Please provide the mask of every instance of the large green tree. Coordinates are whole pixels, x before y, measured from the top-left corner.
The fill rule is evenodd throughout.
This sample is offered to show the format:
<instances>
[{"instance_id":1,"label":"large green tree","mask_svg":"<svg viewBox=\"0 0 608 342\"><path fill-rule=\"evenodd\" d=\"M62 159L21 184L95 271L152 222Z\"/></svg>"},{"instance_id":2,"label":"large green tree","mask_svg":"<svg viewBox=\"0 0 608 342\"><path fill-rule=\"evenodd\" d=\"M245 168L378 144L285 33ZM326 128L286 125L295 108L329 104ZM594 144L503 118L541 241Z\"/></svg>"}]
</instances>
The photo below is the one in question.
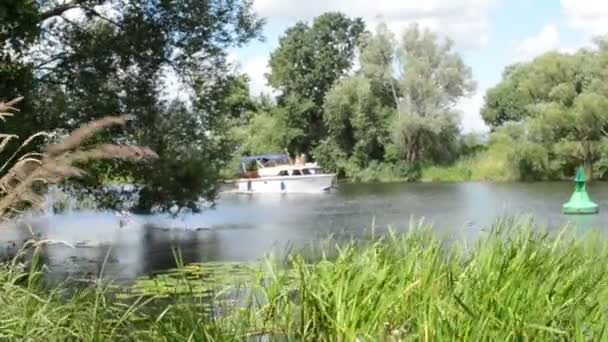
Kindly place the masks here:
<instances>
[{"instance_id":1,"label":"large green tree","mask_svg":"<svg viewBox=\"0 0 608 342\"><path fill-rule=\"evenodd\" d=\"M380 24L374 33L366 33L361 39L359 59L360 68L354 75L345 77L337 82L327 94L324 107L324 120L328 135L315 150L315 158L329 169L343 172L350 175L378 166L384 170L400 170L397 178L412 178L401 171L416 170L415 165L425 161L446 161L456 156L459 140L458 113L453 109L458 100L472 91L475 85L471 78L471 70L466 67L457 53L453 52L450 40L442 42L430 31L422 31L415 25L409 27L402 35L400 44L396 44L394 37L385 24Z\"/></svg>"},{"instance_id":2,"label":"large green tree","mask_svg":"<svg viewBox=\"0 0 608 342\"><path fill-rule=\"evenodd\" d=\"M368 31L363 38L361 44L359 60L360 68L360 73L370 81L373 90L380 99L383 105L396 108L399 106L401 95L395 75L394 71L396 52L395 46L397 45L393 34L385 23L380 23L373 34Z\"/></svg>"},{"instance_id":3,"label":"large green tree","mask_svg":"<svg viewBox=\"0 0 608 342\"><path fill-rule=\"evenodd\" d=\"M530 62L512 67L503 76L503 80L486 94L486 102L481 114L488 124L496 129L496 134L500 134L506 122L512 122L511 126L519 124L522 133L517 142L520 148L513 150L511 160L516 161L521 176L534 179L547 178L557 178L572 174L577 166L584 165L590 177L594 171L601 175L608 170L608 89L605 85L608 81L608 47L605 39L598 39L595 49L582 49L572 54L553 52L542 55Z\"/></svg>"},{"instance_id":4,"label":"large green tree","mask_svg":"<svg viewBox=\"0 0 608 342\"><path fill-rule=\"evenodd\" d=\"M294 108L294 112L288 113L288 122L292 128L304 131L306 135L295 147L295 152L308 152L323 137L325 129L323 125L323 106L326 94L335 82L351 69L355 51L365 27L361 18L351 19L340 13L324 13L316 18L311 25L301 22L288 29L279 41L279 47L271 54L270 63L271 70L267 77L270 85L279 91L278 105Z\"/></svg>"},{"instance_id":5,"label":"large green tree","mask_svg":"<svg viewBox=\"0 0 608 342\"><path fill-rule=\"evenodd\" d=\"M471 94L476 85L472 78L471 69L465 65L459 54L453 50L453 42L448 39L442 41L433 33L427 30L423 30L414 24L407 28L402 36L397 52L397 61L399 73L399 85L400 93L398 113L394 123L393 134L402 159L410 163L414 163L429 160L437 162L452 159L455 155L459 130L459 117L454 108L459 100Z\"/></svg>"},{"instance_id":6,"label":"large green tree","mask_svg":"<svg viewBox=\"0 0 608 342\"><path fill-rule=\"evenodd\" d=\"M384 156L384 148L389 140L388 122L394 113L391 107L383 106L381 101L382 97L373 91L372 82L363 76L357 75L345 79L334 86L328 94L326 100L324 116L328 137L316 152L315 156L320 158L323 165L328 166L332 169L338 169L337 165L329 166L333 161L334 165L338 160L332 154L328 147L333 146L353 164L359 167L366 167L371 160L382 160Z\"/></svg>"},{"instance_id":7,"label":"large green tree","mask_svg":"<svg viewBox=\"0 0 608 342\"><path fill-rule=\"evenodd\" d=\"M373 161L383 161L386 147L390 140L389 126L399 99L397 84L392 71L395 56L394 39L386 25L380 24L374 33L366 32L361 39L358 56L360 68L354 75L346 77L336 82L327 94L325 100L323 117L327 132L326 137L314 152L314 156L325 168L342 173L352 173L365 168Z\"/></svg>"},{"instance_id":8,"label":"large green tree","mask_svg":"<svg viewBox=\"0 0 608 342\"><path fill-rule=\"evenodd\" d=\"M13 120L22 137L42 129L69 129L85 121L113 113L130 114L135 118L129 133L114 137L119 142L130 142L147 145L157 151L160 157L155 164L123 167L120 175L134 182L140 190L138 208L145 212L153 208L166 209L174 206L196 208L199 198L214 199L218 173L228 154L224 133L230 124L228 118L241 115L249 104L242 94L242 79L234 75L226 57L227 48L241 45L259 36L263 22L256 17L248 0L225 1L221 0L143 0L139 1L83 0L62 1L48 0L11 0L0 3L0 95L3 99L25 94L26 100L20 120ZM178 79L181 102L164 101L166 77ZM97 185L98 193L103 193L100 183L102 170L115 169L106 165L95 165L86 181L89 186Z\"/></svg>"},{"instance_id":9,"label":"large green tree","mask_svg":"<svg viewBox=\"0 0 608 342\"><path fill-rule=\"evenodd\" d=\"M509 121L518 121L529 115L526 105L530 102L530 95L525 88L520 86L520 81L526 76L526 68L518 63L505 69L502 76L503 80L500 84L488 90L484 97L485 101L485 105L481 111L481 115L487 125L492 129L500 126Z\"/></svg>"}]
</instances>

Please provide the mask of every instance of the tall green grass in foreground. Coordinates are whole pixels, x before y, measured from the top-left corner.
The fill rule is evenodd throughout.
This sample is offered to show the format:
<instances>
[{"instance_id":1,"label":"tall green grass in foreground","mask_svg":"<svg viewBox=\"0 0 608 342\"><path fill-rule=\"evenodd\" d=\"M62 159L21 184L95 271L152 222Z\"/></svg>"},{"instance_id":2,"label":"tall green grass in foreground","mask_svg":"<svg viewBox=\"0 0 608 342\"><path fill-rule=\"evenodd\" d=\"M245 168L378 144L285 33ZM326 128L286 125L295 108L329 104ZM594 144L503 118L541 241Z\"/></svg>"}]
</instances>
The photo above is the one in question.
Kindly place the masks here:
<instances>
[{"instance_id":1,"label":"tall green grass in foreground","mask_svg":"<svg viewBox=\"0 0 608 342\"><path fill-rule=\"evenodd\" d=\"M608 336L608 241L593 230L578 237L568 229L549 234L536 231L528 220L508 220L497 224L472 245L445 243L436 237L429 227L413 228L407 233L390 232L378 238L342 244L313 262L301 255L293 255L287 263L269 260L234 270L235 264L216 282L204 274L218 266L192 265L183 267L183 276L171 275L139 280L130 290L98 285L71 293L63 286L47 291L36 284L35 277L13 265L5 265L0 274L0 338L97 341L108 340L184 341L276 340L350 341L449 340L555 340L572 341L605 340Z\"/></svg>"}]
</instances>

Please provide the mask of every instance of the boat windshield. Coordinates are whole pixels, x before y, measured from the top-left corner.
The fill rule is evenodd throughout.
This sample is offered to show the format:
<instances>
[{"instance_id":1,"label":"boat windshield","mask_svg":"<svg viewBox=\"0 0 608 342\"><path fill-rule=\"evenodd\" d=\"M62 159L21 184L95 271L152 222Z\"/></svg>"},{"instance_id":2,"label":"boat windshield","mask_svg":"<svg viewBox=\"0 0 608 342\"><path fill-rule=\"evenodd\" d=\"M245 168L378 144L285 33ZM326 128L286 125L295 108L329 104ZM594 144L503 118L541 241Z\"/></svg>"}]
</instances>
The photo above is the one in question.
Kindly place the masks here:
<instances>
[{"instance_id":1,"label":"boat windshield","mask_svg":"<svg viewBox=\"0 0 608 342\"><path fill-rule=\"evenodd\" d=\"M306 168L302 170L302 173L306 175L312 175L323 174L323 172L321 168L320 168L314 167L316 168Z\"/></svg>"},{"instance_id":2,"label":"boat windshield","mask_svg":"<svg viewBox=\"0 0 608 342\"><path fill-rule=\"evenodd\" d=\"M286 170L284 169L279 171L277 175L280 176L292 176L313 175L319 175L324 173L322 169L318 167L307 167L309 168L296 169Z\"/></svg>"}]
</instances>

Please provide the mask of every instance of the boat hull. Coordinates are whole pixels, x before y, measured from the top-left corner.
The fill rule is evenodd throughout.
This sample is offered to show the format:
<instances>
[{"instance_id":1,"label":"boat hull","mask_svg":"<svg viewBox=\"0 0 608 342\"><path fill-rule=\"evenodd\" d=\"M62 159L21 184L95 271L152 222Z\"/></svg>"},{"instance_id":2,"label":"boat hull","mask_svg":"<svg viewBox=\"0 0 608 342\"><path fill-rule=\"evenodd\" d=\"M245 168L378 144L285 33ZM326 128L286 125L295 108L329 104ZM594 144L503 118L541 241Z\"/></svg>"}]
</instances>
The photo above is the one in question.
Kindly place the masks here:
<instances>
[{"instance_id":1,"label":"boat hull","mask_svg":"<svg viewBox=\"0 0 608 342\"><path fill-rule=\"evenodd\" d=\"M276 177L268 177L248 179L240 179L238 182L238 191L245 193L320 193L329 191L337 185L336 175L330 174L325 174L321 175L294 176Z\"/></svg>"}]
</instances>

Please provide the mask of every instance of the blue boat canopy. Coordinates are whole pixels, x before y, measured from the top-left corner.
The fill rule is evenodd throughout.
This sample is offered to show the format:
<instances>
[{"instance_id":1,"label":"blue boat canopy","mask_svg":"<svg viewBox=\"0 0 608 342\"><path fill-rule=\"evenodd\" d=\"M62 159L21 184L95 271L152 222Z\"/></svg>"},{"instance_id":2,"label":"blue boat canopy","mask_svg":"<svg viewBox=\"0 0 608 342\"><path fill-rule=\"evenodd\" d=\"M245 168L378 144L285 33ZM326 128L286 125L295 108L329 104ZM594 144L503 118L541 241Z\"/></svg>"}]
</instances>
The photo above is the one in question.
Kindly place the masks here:
<instances>
[{"instance_id":1,"label":"blue boat canopy","mask_svg":"<svg viewBox=\"0 0 608 342\"><path fill-rule=\"evenodd\" d=\"M257 161L261 163L262 165L267 166L285 164L289 164L289 156L285 154L262 154L264 155L250 156L245 156L240 159L239 171L241 174L245 172L245 165L250 162Z\"/></svg>"}]
</instances>

